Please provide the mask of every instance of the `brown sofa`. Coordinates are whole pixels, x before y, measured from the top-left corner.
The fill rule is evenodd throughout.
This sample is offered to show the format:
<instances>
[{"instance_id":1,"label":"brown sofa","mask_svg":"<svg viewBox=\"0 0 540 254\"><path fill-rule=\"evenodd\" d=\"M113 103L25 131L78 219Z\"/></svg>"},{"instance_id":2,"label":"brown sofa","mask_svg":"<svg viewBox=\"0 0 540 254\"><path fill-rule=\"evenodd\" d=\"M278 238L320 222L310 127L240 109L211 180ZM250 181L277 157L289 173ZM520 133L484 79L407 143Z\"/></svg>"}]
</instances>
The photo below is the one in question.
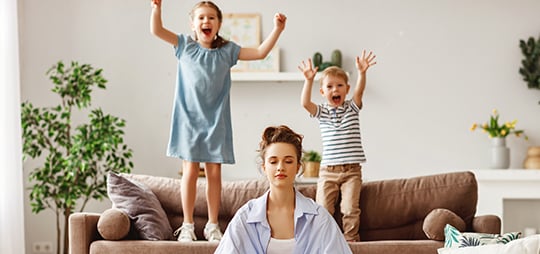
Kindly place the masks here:
<instances>
[{"instance_id":1,"label":"brown sofa","mask_svg":"<svg viewBox=\"0 0 540 254\"><path fill-rule=\"evenodd\" d=\"M467 232L500 233L501 222L499 217L492 215L476 216L477 192L477 184L474 174L470 172L455 172L449 173L402 179L375 181L366 181L362 187L360 206L362 210L360 232L362 242L349 243L353 253L393 253L436 254L438 248L442 248L444 239L443 228L446 222ZM118 229L118 225L106 225L112 217L94 213L75 213L70 218L69 223L70 253L75 254L139 253L143 254L156 253L213 253L218 244L199 241L191 243L182 243L175 241L160 241L138 240L132 226L132 232L118 240L104 240L105 230ZM173 230L181 225L182 219L180 192L180 180L176 179L144 175L126 174L125 177L147 185L159 200ZM260 196L268 189L265 179L258 180L232 181L223 183L222 203L220 213L220 226L224 229L239 207L250 199ZM199 181L195 210L196 232L198 239L203 239L202 229L207 219L207 212L204 188L204 181ZM306 196L315 198L316 184L301 184L296 187ZM340 215L336 213L335 217L340 225Z\"/></svg>"}]
</instances>

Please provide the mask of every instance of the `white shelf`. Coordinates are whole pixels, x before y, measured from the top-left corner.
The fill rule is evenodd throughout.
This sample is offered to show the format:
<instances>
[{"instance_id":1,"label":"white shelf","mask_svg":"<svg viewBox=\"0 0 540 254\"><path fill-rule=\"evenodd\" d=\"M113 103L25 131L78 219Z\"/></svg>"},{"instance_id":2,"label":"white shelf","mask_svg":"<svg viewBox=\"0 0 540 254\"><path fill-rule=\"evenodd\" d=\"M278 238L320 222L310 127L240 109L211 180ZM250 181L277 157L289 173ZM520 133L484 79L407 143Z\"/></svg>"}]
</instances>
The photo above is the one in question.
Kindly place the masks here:
<instances>
[{"instance_id":1,"label":"white shelf","mask_svg":"<svg viewBox=\"0 0 540 254\"><path fill-rule=\"evenodd\" d=\"M303 74L299 71L297 72L231 72L231 81L242 82L256 81L263 82L303 82L304 78ZM317 73L315 80L319 80L320 73Z\"/></svg>"},{"instance_id":2,"label":"white shelf","mask_svg":"<svg viewBox=\"0 0 540 254\"><path fill-rule=\"evenodd\" d=\"M530 169L478 169L476 170L472 170L478 180L485 181L540 181L540 170Z\"/></svg>"}]
</instances>

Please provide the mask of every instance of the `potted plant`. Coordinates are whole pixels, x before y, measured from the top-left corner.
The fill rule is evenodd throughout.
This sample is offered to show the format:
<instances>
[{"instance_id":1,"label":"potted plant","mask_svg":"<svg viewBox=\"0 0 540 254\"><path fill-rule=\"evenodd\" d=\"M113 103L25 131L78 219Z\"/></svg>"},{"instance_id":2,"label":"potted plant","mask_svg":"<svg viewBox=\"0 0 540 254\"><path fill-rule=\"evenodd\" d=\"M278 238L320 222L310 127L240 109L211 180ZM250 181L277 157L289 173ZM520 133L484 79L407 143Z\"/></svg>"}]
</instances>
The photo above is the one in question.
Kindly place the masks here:
<instances>
[{"instance_id":1,"label":"potted plant","mask_svg":"<svg viewBox=\"0 0 540 254\"><path fill-rule=\"evenodd\" d=\"M529 37L527 41L524 40L520 40L520 46L522 53L524 57L521 62L522 66L519 70L519 72L522 76L524 81L526 82L529 89L540 89L540 38L536 39L533 37Z\"/></svg>"},{"instance_id":2,"label":"potted plant","mask_svg":"<svg viewBox=\"0 0 540 254\"><path fill-rule=\"evenodd\" d=\"M304 152L302 160L304 169L303 175L306 177L318 177L319 174L320 164L322 158L321 156L317 151L313 150L309 150L309 151Z\"/></svg>"},{"instance_id":3,"label":"potted plant","mask_svg":"<svg viewBox=\"0 0 540 254\"><path fill-rule=\"evenodd\" d=\"M47 74L54 85L52 91L60 96L61 102L57 106L49 107L35 107L29 102L22 102L21 116L23 147L23 160L28 158L39 159L43 163L29 173L29 181L31 185L30 200L32 212L38 213L46 209L52 209L56 216L57 253L60 253L61 226L63 222L63 253L68 253L68 218L77 208L82 212L90 199L102 200L107 194L106 183L106 176L109 171L120 172L130 172L134 164L130 161L133 152L124 142L123 137L125 124L124 120L104 113L100 108L91 110L89 116L89 122L77 125L72 121L73 109L83 110L91 105L91 92L96 87L104 90L107 81L102 75L102 69L95 70L91 65L72 62L69 68L60 61L48 70Z\"/></svg>"},{"instance_id":4,"label":"potted plant","mask_svg":"<svg viewBox=\"0 0 540 254\"><path fill-rule=\"evenodd\" d=\"M492 141L491 156L491 168L500 168L505 169L509 167L510 163L510 151L508 147L506 147L506 137L511 134L515 135L517 137L521 137L523 136L526 141L529 138L525 135L524 130L520 130L516 129L517 120L509 121L502 123L499 122L499 115L498 111L494 109L489 119L489 121L482 124L474 123L469 130L474 131L479 127L483 132L487 133L489 137Z\"/></svg>"}]
</instances>

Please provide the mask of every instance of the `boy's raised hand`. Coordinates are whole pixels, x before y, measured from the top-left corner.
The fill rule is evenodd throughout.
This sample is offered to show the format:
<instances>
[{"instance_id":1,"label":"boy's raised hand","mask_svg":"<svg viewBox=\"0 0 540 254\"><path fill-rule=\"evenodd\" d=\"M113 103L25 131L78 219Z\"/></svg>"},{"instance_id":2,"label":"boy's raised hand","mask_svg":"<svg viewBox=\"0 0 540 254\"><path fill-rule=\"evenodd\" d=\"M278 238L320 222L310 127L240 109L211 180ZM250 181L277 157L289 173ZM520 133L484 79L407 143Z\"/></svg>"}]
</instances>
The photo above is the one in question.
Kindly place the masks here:
<instances>
[{"instance_id":1,"label":"boy's raised hand","mask_svg":"<svg viewBox=\"0 0 540 254\"><path fill-rule=\"evenodd\" d=\"M161 0L151 0L151 3L152 7L161 7Z\"/></svg>"},{"instance_id":2,"label":"boy's raised hand","mask_svg":"<svg viewBox=\"0 0 540 254\"><path fill-rule=\"evenodd\" d=\"M303 73L306 80L313 80L318 71L318 67L313 68L312 61L310 57L307 61L307 63L304 61L302 61L300 65L298 67L299 70Z\"/></svg>"},{"instance_id":3,"label":"boy's raised hand","mask_svg":"<svg viewBox=\"0 0 540 254\"><path fill-rule=\"evenodd\" d=\"M362 53L361 57L356 56L356 66L359 72L361 73L365 73L368 69L371 66L376 64L376 61L374 61L376 57L371 50L369 53L369 54L366 55L366 50L363 50Z\"/></svg>"},{"instance_id":4,"label":"boy's raised hand","mask_svg":"<svg viewBox=\"0 0 540 254\"><path fill-rule=\"evenodd\" d=\"M274 25L277 29L282 30L286 29L285 28L286 21L287 17L284 14L280 13L276 13L274 16Z\"/></svg>"}]
</instances>

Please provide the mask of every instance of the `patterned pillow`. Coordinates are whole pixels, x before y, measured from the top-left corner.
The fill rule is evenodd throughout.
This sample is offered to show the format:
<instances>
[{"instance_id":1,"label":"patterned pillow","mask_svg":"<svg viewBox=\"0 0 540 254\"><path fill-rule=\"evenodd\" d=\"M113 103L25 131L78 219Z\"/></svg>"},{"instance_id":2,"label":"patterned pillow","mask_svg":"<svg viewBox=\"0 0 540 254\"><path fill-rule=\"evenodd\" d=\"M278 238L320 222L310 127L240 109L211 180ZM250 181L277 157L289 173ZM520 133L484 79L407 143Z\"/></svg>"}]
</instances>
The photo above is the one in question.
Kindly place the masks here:
<instances>
[{"instance_id":1,"label":"patterned pillow","mask_svg":"<svg viewBox=\"0 0 540 254\"><path fill-rule=\"evenodd\" d=\"M476 246L492 244L505 244L513 240L519 239L521 236L521 232L513 232L502 234L491 234L483 233L461 232L452 226L447 223L444 229L445 239L444 248L458 248Z\"/></svg>"}]
</instances>

